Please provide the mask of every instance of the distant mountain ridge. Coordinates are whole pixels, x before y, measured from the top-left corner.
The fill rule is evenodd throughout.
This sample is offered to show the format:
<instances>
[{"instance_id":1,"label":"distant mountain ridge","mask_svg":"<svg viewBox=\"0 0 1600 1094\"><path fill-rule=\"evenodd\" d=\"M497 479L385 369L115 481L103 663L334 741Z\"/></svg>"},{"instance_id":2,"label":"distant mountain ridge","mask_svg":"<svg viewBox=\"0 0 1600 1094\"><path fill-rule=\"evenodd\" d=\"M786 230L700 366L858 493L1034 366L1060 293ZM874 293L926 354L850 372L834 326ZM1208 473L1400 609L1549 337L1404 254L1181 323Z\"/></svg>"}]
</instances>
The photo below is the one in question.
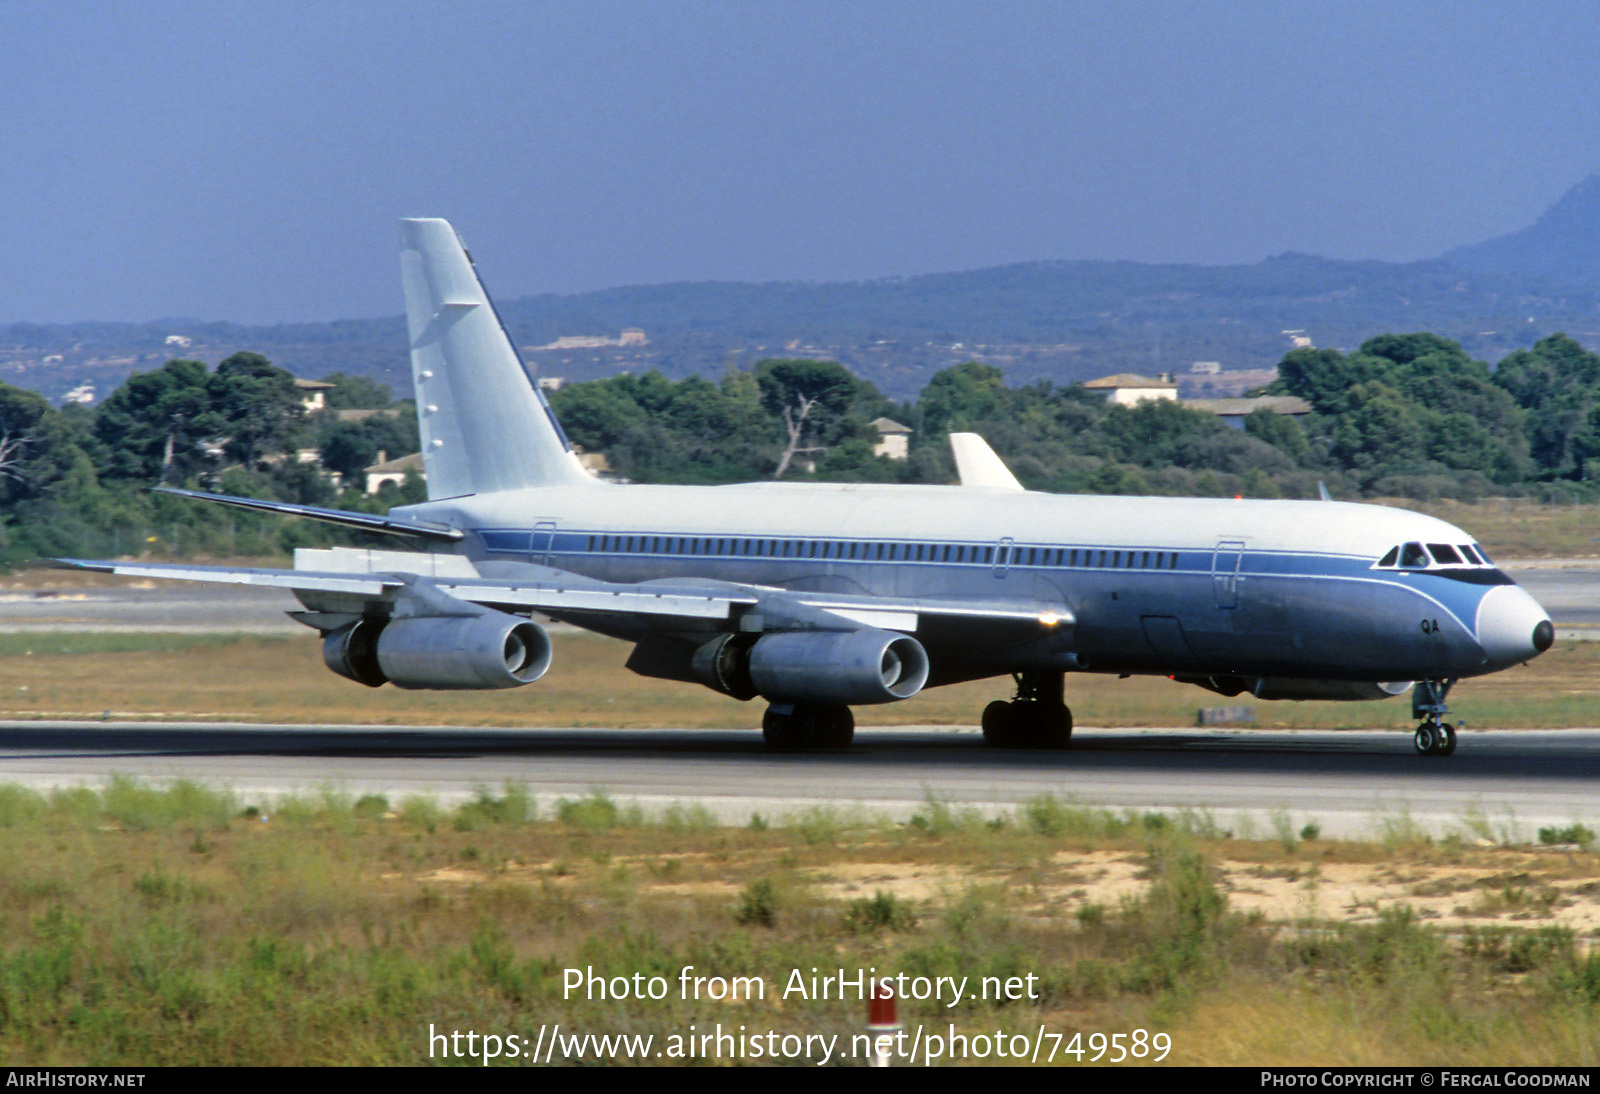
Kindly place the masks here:
<instances>
[{"instance_id":1,"label":"distant mountain ridge","mask_svg":"<svg viewBox=\"0 0 1600 1094\"><path fill-rule=\"evenodd\" d=\"M1441 256L1443 261L1461 270L1534 279L1550 284L1592 288L1600 283L1600 174L1591 174L1564 194L1531 225L1519 231L1475 244L1454 248Z\"/></svg>"},{"instance_id":2,"label":"distant mountain ridge","mask_svg":"<svg viewBox=\"0 0 1600 1094\"><path fill-rule=\"evenodd\" d=\"M1473 355L1492 361L1559 329L1592 346L1600 342L1600 177L1592 174L1570 190L1527 229L1419 262L1344 261L1291 253L1248 264L1225 266L1157 265L1123 261L1051 261L860 282L679 283L501 300L508 329L535 367L578 380L630 368L658 368L670 375L717 374L729 364L789 353L833 356L895 395L915 393L935 369L971 357L999 364L1014 383L1043 378L1065 383L1111 372L1183 369L1194 360L1220 360L1227 369L1269 368L1289 346L1284 331L1304 331L1316 345L1352 348L1375 333L1428 330L1459 340ZM258 327L174 319L142 324L16 325L0 328L0 378L58 396L87 376L98 383L179 354L212 361L235 348L256 349L303 377L343 370L379 376L403 392L409 388L403 319L398 317ZM625 327L643 327L651 343L646 352L534 352L566 335L614 335ZM173 334L190 340L191 346L167 344Z\"/></svg>"}]
</instances>

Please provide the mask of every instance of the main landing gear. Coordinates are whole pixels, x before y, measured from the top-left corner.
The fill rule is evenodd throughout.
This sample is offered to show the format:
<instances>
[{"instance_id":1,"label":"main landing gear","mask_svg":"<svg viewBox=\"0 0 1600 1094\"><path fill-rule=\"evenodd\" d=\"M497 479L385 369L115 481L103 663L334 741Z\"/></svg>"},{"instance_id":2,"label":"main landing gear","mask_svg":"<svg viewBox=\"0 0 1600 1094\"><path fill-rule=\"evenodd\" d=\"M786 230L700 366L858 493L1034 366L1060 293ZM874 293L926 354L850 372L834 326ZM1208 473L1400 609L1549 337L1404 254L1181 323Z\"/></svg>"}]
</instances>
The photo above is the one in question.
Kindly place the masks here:
<instances>
[{"instance_id":1,"label":"main landing gear","mask_svg":"<svg viewBox=\"0 0 1600 1094\"><path fill-rule=\"evenodd\" d=\"M1017 696L1010 702L996 700L986 707L982 716L984 742L992 747L1004 748L1063 749L1071 739L1072 715L1064 700L1064 673L1057 671L1025 671L1014 675Z\"/></svg>"},{"instance_id":2,"label":"main landing gear","mask_svg":"<svg viewBox=\"0 0 1600 1094\"><path fill-rule=\"evenodd\" d=\"M770 705L763 719L763 738L770 747L791 750L813 750L847 747L853 739L854 719L848 706L814 706L775 703Z\"/></svg>"},{"instance_id":3,"label":"main landing gear","mask_svg":"<svg viewBox=\"0 0 1600 1094\"><path fill-rule=\"evenodd\" d=\"M1444 699L1455 682L1452 678L1418 681L1413 690L1413 716L1422 720L1414 736L1415 750L1422 755L1447 756L1455 753L1457 742L1456 728L1441 719L1449 711Z\"/></svg>"}]
</instances>

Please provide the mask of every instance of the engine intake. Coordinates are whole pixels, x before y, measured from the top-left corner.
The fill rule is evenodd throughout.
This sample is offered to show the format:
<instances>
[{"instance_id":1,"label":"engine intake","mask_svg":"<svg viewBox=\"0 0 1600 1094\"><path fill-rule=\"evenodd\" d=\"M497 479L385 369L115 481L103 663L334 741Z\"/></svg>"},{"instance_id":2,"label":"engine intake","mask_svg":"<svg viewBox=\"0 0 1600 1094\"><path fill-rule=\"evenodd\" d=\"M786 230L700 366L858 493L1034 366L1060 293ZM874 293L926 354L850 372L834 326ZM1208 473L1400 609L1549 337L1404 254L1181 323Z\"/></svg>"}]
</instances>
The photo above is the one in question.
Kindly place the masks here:
<instances>
[{"instance_id":1,"label":"engine intake","mask_svg":"<svg viewBox=\"0 0 1600 1094\"><path fill-rule=\"evenodd\" d=\"M332 671L370 687L388 682L407 689L478 690L509 688L531 683L542 676L551 662L551 645L546 630L530 621L487 609L480 614L402 618L387 622L364 619L327 635L324 640L324 661Z\"/></svg>"},{"instance_id":2,"label":"engine intake","mask_svg":"<svg viewBox=\"0 0 1600 1094\"><path fill-rule=\"evenodd\" d=\"M800 631L764 635L750 648L747 660L748 678L757 692L770 700L818 705L851 705L886 703L908 698L920 691L928 679L929 663L925 650L913 637L879 629L864 629L850 632Z\"/></svg>"}]
</instances>

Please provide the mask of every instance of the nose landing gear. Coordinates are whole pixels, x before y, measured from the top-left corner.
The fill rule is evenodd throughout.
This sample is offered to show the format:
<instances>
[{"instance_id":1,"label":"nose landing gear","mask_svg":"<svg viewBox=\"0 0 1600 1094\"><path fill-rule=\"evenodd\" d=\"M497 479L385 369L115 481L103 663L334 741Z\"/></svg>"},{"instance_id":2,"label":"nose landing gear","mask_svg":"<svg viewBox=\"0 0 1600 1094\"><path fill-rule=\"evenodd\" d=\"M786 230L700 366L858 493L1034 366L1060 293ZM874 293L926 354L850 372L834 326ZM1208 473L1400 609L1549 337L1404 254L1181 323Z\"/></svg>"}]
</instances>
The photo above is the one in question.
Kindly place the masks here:
<instances>
[{"instance_id":1,"label":"nose landing gear","mask_svg":"<svg viewBox=\"0 0 1600 1094\"><path fill-rule=\"evenodd\" d=\"M1413 692L1413 716L1422 720L1414 736L1414 746L1419 755L1447 756L1453 754L1457 744L1456 728L1441 719L1449 711L1444 699L1455 682L1452 678L1418 681Z\"/></svg>"}]
</instances>

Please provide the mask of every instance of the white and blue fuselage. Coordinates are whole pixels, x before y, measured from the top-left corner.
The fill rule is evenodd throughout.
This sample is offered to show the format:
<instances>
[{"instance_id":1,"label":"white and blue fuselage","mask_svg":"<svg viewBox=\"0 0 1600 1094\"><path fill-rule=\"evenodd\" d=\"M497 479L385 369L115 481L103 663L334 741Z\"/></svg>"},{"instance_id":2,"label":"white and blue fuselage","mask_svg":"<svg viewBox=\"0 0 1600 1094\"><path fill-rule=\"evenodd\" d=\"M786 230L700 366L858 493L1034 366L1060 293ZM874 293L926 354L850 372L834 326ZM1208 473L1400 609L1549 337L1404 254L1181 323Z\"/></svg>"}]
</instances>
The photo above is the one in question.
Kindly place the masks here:
<instances>
[{"instance_id":1,"label":"white and blue fuselage","mask_svg":"<svg viewBox=\"0 0 1600 1094\"><path fill-rule=\"evenodd\" d=\"M509 579L528 567L553 567L609 582L705 579L792 590L909 601L1012 600L1057 606L1073 624L1058 633L997 648L982 626L969 623L918 636L930 652L930 684L1032 669L1052 668L1207 677L1265 680L1392 681L1473 676L1524 662L1550 645L1550 623L1538 604L1491 563L1466 533L1443 521L1395 508L1334 502L1053 495L973 487L771 484L712 487L640 486L593 488L548 487L425 503L395 511L467 530L462 548L482 573ZM638 638L643 621L619 617L602 628L621 637ZM1397 548L1420 547L1404 567Z\"/></svg>"}]
</instances>

